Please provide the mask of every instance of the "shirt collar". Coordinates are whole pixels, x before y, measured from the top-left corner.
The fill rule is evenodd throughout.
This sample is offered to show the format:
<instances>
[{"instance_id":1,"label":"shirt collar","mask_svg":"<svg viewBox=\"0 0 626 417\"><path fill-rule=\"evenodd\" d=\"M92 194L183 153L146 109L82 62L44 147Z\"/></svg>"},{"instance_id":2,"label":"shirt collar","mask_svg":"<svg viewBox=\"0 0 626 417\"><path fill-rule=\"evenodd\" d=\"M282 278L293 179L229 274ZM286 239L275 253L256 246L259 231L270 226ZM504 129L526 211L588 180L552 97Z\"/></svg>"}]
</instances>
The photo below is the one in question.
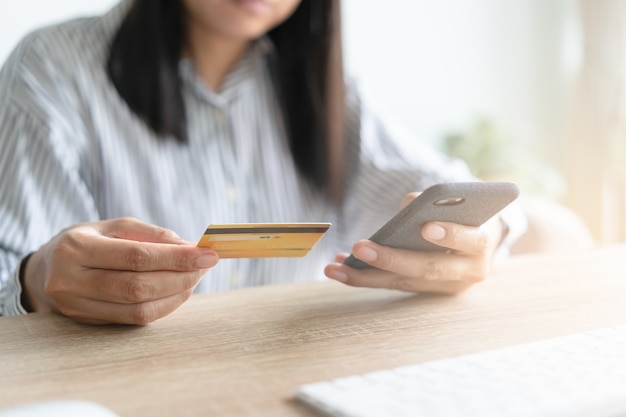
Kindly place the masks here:
<instances>
[{"instance_id":1,"label":"shirt collar","mask_svg":"<svg viewBox=\"0 0 626 417\"><path fill-rule=\"evenodd\" d=\"M227 75L221 88L219 91L215 91L210 87L198 76L193 61L188 58L181 59L179 70L185 86L190 88L192 92L200 99L219 108L223 108L242 94L255 78L264 62L267 55L274 50L271 40L265 36L252 42L245 53L233 68Z\"/></svg>"}]
</instances>

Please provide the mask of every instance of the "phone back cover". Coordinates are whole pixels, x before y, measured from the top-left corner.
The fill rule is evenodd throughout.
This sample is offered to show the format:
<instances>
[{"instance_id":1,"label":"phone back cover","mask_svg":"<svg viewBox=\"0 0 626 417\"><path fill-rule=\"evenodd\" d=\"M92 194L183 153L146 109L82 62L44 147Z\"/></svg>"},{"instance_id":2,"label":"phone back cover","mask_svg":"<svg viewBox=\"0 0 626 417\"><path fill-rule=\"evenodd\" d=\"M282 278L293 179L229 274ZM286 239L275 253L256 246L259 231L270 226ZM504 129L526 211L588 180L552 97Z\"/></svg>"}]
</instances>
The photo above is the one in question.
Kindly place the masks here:
<instances>
[{"instance_id":1,"label":"phone back cover","mask_svg":"<svg viewBox=\"0 0 626 417\"><path fill-rule=\"evenodd\" d=\"M431 243L422 238L421 230L425 223L433 221L440 221L456 223L475 227L480 226L517 198L520 189L514 183L506 182L458 182L437 184L427 189L370 237L370 240L385 246L420 251L435 251L446 250L440 246ZM357 268L371 267L369 265L351 256L344 263L349 266ZM440 205L436 203L447 199L462 199L462 203L449 205Z\"/></svg>"}]
</instances>

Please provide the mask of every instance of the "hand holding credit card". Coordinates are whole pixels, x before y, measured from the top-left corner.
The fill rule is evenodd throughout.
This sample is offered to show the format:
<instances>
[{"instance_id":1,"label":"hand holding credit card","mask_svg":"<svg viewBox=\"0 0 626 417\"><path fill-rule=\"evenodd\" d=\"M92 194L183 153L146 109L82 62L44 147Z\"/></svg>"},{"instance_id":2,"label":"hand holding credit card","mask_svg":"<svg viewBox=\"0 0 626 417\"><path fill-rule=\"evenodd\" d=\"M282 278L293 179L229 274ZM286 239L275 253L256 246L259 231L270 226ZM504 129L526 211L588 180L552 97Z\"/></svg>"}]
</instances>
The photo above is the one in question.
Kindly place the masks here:
<instances>
[{"instance_id":1,"label":"hand holding credit card","mask_svg":"<svg viewBox=\"0 0 626 417\"><path fill-rule=\"evenodd\" d=\"M209 225L199 241L198 246L211 248L217 252L220 258L251 258L274 257L304 257L321 238L331 225L330 223L240 223L238 224L217 224Z\"/></svg>"}]
</instances>

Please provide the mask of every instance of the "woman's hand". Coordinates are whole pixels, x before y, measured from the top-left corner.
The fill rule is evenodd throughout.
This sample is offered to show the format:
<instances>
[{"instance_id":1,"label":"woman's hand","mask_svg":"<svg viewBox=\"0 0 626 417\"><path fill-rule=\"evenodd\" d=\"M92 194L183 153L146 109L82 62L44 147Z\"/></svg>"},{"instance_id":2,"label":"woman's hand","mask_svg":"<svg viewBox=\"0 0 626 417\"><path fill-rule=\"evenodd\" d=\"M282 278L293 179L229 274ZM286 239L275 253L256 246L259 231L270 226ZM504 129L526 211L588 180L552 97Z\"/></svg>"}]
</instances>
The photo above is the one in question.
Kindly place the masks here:
<instances>
[{"instance_id":1,"label":"woman's hand","mask_svg":"<svg viewBox=\"0 0 626 417\"><path fill-rule=\"evenodd\" d=\"M342 264L348 254L339 254L333 263L325 267L325 273L328 277L352 286L396 289L405 291L455 294L486 278L490 270L492 255L501 240L502 234L502 224L496 216L479 228L444 222L429 222L420 230L414 231L421 234L426 240L448 249L444 252L419 252L382 246L368 240L359 241L353 247L352 252L355 257L375 267L371 269L354 269ZM403 206L417 195L411 194L404 199Z\"/></svg>"},{"instance_id":2,"label":"woman's hand","mask_svg":"<svg viewBox=\"0 0 626 417\"><path fill-rule=\"evenodd\" d=\"M216 265L218 257L214 251L186 242L171 231L130 218L123 218L78 225L65 229L31 256L25 268L23 291L33 310L38 312L55 311L81 322L96 324L116 323L135 324L147 324L172 312L191 296L195 287L207 270Z\"/></svg>"}]
</instances>

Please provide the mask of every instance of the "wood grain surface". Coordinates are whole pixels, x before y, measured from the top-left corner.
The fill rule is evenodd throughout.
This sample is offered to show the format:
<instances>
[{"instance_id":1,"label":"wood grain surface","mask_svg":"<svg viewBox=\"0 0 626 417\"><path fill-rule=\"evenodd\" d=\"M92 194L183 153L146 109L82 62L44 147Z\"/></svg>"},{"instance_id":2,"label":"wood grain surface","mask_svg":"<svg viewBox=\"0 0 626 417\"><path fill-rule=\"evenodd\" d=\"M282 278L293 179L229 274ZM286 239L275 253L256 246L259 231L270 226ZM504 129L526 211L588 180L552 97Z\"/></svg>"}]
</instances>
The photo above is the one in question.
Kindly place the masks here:
<instances>
[{"instance_id":1,"label":"wood grain surface","mask_svg":"<svg viewBox=\"0 0 626 417\"><path fill-rule=\"evenodd\" d=\"M530 255L514 257L496 266L490 278L458 296L413 295L394 291L350 288L334 282L323 282L264 287L215 294L197 295L171 315L147 326L85 326L54 314L32 314L25 316L0 318L0 409L14 405L58 399L80 399L98 402L123 417L146 416L314 416L292 398L297 387L304 383L468 353L592 329L626 323L626 246L613 246L567 255Z\"/></svg>"}]
</instances>

